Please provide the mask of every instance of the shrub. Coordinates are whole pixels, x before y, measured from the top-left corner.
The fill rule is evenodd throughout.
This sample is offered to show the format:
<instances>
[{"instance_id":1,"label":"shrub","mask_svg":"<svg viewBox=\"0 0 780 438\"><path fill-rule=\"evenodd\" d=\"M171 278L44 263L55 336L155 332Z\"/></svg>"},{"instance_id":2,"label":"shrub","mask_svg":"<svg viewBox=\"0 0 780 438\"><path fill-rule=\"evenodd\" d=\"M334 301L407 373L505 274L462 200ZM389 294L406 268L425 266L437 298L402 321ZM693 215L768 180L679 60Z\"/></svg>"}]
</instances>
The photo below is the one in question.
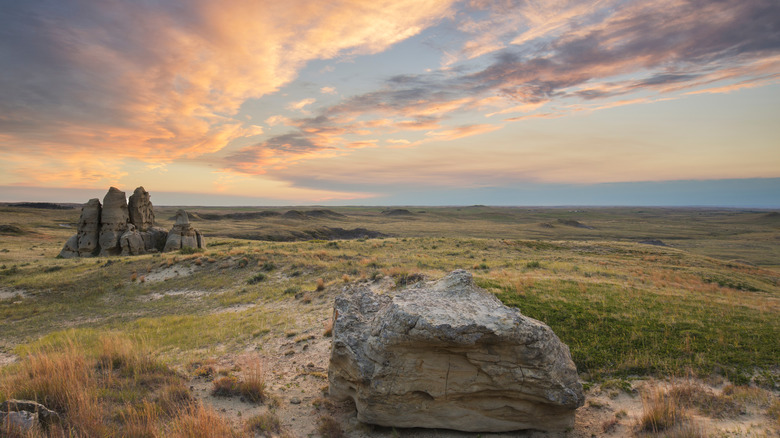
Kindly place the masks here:
<instances>
[{"instance_id":1,"label":"shrub","mask_svg":"<svg viewBox=\"0 0 780 438\"><path fill-rule=\"evenodd\" d=\"M316 287L316 291L321 291L325 289L324 279L320 278L317 280Z\"/></svg>"},{"instance_id":2,"label":"shrub","mask_svg":"<svg viewBox=\"0 0 780 438\"><path fill-rule=\"evenodd\" d=\"M252 434L266 434L270 433L277 434L281 433L282 427L281 422L277 415L271 412L265 412L267 413L257 415L248 419L245 423L244 428L247 433Z\"/></svg>"},{"instance_id":3,"label":"shrub","mask_svg":"<svg viewBox=\"0 0 780 438\"><path fill-rule=\"evenodd\" d=\"M332 416L328 415L324 415L319 417L317 430L322 437L327 438L340 438L344 436L341 426Z\"/></svg>"},{"instance_id":4,"label":"shrub","mask_svg":"<svg viewBox=\"0 0 780 438\"><path fill-rule=\"evenodd\" d=\"M291 286L293 287L289 287L284 290L283 293L287 295L295 295L301 292L301 288L297 286Z\"/></svg>"},{"instance_id":5,"label":"shrub","mask_svg":"<svg viewBox=\"0 0 780 438\"><path fill-rule=\"evenodd\" d=\"M233 376L223 376L213 381L212 392L211 390L212 395L219 397L229 397L237 394L238 390L238 379Z\"/></svg>"},{"instance_id":6,"label":"shrub","mask_svg":"<svg viewBox=\"0 0 780 438\"><path fill-rule=\"evenodd\" d=\"M262 273L258 273L252 277L247 281L248 284L253 285L263 281L266 279L266 274Z\"/></svg>"}]
</instances>

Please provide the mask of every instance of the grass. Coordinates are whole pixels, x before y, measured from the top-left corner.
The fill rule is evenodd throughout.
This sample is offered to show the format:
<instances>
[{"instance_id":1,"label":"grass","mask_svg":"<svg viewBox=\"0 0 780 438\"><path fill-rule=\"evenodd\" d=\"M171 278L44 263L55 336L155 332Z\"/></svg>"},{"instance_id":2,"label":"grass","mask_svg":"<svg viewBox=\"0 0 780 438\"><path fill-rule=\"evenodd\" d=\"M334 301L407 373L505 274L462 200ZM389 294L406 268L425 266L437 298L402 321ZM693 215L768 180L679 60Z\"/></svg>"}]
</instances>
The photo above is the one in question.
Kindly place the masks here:
<instances>
[{"instance_id":1,"label":"grass","mask_svg":"<svg viewBox=\"0 0 780 438\"><path fill-rule=\"evenodd\" d=\"M272 412L267 412L252 417L247 420L244 425L244 430L248 433L253 435L256 434L271 435L273 434L278 435L282 433L283 429L281 422L277 415Z\"/></svg>"},{"instance_id":2,"label":"grass","mask_svg":"<svg viewBox=\"0 0 780 438\"><path fill-rule=\"evenodd\" d=\"M51 436L219 436L222 430L229 430L223 420L214 412L195 402L184 384L184 378L166 365L154 359L143 345L124 336L113 334L100 337L92 348L71 339L65 346L47 346L30 353L21 363L3 370L3 378L0 382L0 399L14 398L36 400L60 414L63 420L49 432ZM212 429L218 435L209 435Z\"/></svg>"},{"instance_id":3,"label":"grass","mask_svg":"<svg viewBox=\"0 0 780 438\"><path fill-rule=\"evenodd\" d=\"M643 395L643 412L638 422L639 431L656 433L661 432L668 432L685 424L692 420L689 413L681 405L676 398L658 389L654 389L650 393Z\"/></svg>"},{"instance_id":4,"label":"grass","mask_svg":"<svg viewBox=\"0 0 780 438\"><path fill-rule=\"evenodd\" d=\"M244 370L242 380L233 375L222 376L214 380L212 386L212 395L220 397L235 397L239 396L250 402L257 403L263 403L268 397L264 373L263 369L258 359L249 362L248 366Z\"/></svg>"},{"instance_id":5,"label":"grass","mask_svg":"<svg viewBox=\"0 0 780 438\"><path fill-rule=\"evenodd\" d=\"M778 389L777 359L780 355L780 247L774 244L780 225L765 213L722 210L613 208L579 210L476 207L411 209L412 217L381 215L382 208L346 207L336 210L346 216L295 221L274 218L199 220L192 223L209 237L205 251L109 258L55 259L61 246L76 229L59 226L76 223L78 211L46 211L0 207L0 224L16 225L23 233L2 236L0 250L0 353L23 356L24 364L0 370L0 398L13 394L46 396L67 410L69 399L56 396L64 393L100 406L98 420L72 409L69 419L84 415L83 428L100 435L108 411L120 429L143 435L184 433L191 424L209 424L214 419L189 402L179 382L163 370L195 360L261 347L269 338L323 329L324 314L313 318L318 326L306 326L304 321L350 281L381 281L386 275L399 287L434 278L458 268L471 269L480 285L529 316L546 322L570 348L575 362L586 380L618 385L635 376L723 376L736 384ZM293 233L317 227L365 228L394 237L336 241L319 240L286 242L247 240L235 237L270 232ZM733 414L727 402L694 392L690 401L678 396L682 408L727 417ZM68 379L32 379L27 387L16 381L16 371L28 366L43 377L55 372L73 373ZM738 407L758 396L740 386L724 396ZM777 399L766 398L760 408L778 418ZM251 385L254 395L266 391L259 373ZM158 215L164 228L172 224L164 207ZM672 246L653 246L636 242L654 238ZM243 209L203 209L203 213L225 214ZM248 383L251 366L246 365L240 380ZM170 416L189 418L174 428ZM122 333L115 340L105 341L105 333ZM565 225L572 219L593 229ZM63 381L84 388L80 393Z\"/></svg>"}]
</instances>

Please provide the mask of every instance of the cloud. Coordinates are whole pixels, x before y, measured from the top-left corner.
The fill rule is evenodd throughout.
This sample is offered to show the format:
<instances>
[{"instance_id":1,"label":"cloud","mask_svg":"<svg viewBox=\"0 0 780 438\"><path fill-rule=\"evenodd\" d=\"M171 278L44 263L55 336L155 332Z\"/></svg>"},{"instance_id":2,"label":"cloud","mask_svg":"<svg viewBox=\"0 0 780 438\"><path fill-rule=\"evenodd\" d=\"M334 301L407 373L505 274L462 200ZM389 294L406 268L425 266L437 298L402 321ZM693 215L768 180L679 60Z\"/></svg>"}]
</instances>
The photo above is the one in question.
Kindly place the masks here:
<instances>
[{"instance_id":1,"label":"cloud","mask_svg":"<svg viewBox=\"0 0 780 438\"><path fill-rule=\"evenodd\" d=\"M431 131L425 134L438 140L446 141L458 139L494 131L500 129L501 125L480 124L476 125L471 125L461 126L451 129L436 131Z\"/></svg>"},{"instance_id":2,"label":"cloud","mask_svg":"<svg viewBox=\"0 0 780 438\"><path fill-rule=\"evenodd\" d=\"M337 94L336 88L331 86L326 86L319 89L322 94L326 94L335 95Z\"/></svg>"},{"instance_id":3,"label":"cloud","mask_svg":"<svg viewBox=\"0 0 780 438\"><path fill-rule=\"evenodd\" d=\"M292 126L293 122L290 118L280 115L275 115L267 118L264 122L270 126L284 125L288 125Z\"/></svg>"},{"instance_id":4,"label":"cloud","mask_svg":"<svg viewBox=\"0 0 780 438\"><path fill-rule=\"evenodd\" d=\"M306 98L299 101L293 102L287 105L287 109L301 111L304 107L312 104L316 102L316 99L312 98Z\"/></svg>"},{"instance_id":5,"label":"cloud","mask_svg":"<svg viewBox=\"0 0 780 438\"><path fill-rule=\"evenodd\" d=\"M220 151L233 140L258 134L258 129L234 118L244 101L270 94L296 78L298 72L309 60L348 55L377 53L413 35L450 14L451 0L339 0L328 2L292 0L270 7L267 3L243 0L227 0L216 3L209 0L144 2L92 2L80 0L66 0L51 5L35 0L5 4L0 20L0 61L4 68L0 80L0 131L9 139L0 149L30 148L32 161L43 155L56 157L66 148L87 152L94 156L155 161L168 161Z\"/></svg>"},{"instance_id":6,"label":"cloud","mask_svg":"<svg viewBox=\"0 0 780 438\"><path fill-rule=\"evenodd\" d=\"M728 91L736 86L711 87L712 83L769 81L780 65L780 3L770 0L741 1L667 0L658 2L605 0L587 2L562 0L551 2L471 2L470 7L489 11L460 20L458 30L467 35L485 36L470 40L446 68L422 74L408 74L391 76L378 89L349 97L334 105L319 109L319 117L297 120L301 136L311 143L307 155L324 146L344 149L340 135L360 136L363 128L373 125L364 135L401 134L414 146L455 140L500 129L503 123L539 118L555 118L575 111L596 110L661 101L682 96L685 92L702 87L716 91ZM451 124L458 116L479 114L490 116L514 112L528 113L491 124ZM480 57L479 62L454 65L456 59L467 59ZM415 131L428 131L424 137L407 137ZM322 135L327 129L334 133L325 144ZM333 150L321 149L330 155ZM536 113L544 106L544 113Z\"/></svg>"}]
</instances>

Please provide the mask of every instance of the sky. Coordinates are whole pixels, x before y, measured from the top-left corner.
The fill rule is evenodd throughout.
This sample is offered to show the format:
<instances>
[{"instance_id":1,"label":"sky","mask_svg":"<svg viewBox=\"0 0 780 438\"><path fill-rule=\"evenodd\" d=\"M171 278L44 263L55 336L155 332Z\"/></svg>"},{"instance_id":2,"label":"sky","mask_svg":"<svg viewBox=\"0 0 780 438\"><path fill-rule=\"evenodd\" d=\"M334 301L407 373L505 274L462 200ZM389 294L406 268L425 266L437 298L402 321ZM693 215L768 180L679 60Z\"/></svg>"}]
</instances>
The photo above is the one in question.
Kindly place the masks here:
<instances>
[{"instance_id":1,"label":"sky","mask_svg":"<svg viewBox=\"0 0 780 438\"><path fill-rule=\"evenodd\" d=\"M85 202L114 186L129 192L143 185L157 205L674 205L780 208L780 3L776 0L328 0L251 1L247 0L0 0L0 201Z\"/></svg>"}]
</instances>

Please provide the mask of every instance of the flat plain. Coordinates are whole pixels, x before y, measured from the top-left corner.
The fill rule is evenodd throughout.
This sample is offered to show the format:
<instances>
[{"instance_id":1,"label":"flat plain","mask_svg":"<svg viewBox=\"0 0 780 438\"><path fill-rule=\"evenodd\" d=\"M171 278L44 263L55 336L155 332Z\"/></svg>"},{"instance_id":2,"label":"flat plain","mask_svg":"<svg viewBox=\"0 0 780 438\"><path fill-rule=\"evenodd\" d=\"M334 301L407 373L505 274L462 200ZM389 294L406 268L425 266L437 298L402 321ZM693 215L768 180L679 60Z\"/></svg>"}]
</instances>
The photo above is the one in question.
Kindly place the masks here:
<instances>
[{"instance_id":1,"label":"flat plain","mask_svg":"<svg viewBox=\"0 0 780 438\"><path fill-rule=\"evenodd\" d=\"M681 208L350 207L242 208L186 207L193 225L206 235L207 249L128 257L61 259L56 257L68 237L76 232L79 209L57 210L0 206L0 398L37 398L58 406L68 419L60 432L89 436L193 436L207 424L220 435L312 436L471 436L449 431L390 430L357 423L351 406L327 399L328 331L333 300L347 283L362 282L371 287L399 288L413 281L436 279L457 268L471 271L478 284L526 315L544 321L569 346L589 398L577 414L577 427L560 436L776 436L780 427L780 216L773 211ZM46 363L77 363L86 363L81 389L53 388L56 377ZM158 225L170 229L177 207L155 207ZM81 411L68 391L81 393L80 405L91 404L92 417ZM531 430L510 436L548 436Z\"/></svg>"}]
</instances>

